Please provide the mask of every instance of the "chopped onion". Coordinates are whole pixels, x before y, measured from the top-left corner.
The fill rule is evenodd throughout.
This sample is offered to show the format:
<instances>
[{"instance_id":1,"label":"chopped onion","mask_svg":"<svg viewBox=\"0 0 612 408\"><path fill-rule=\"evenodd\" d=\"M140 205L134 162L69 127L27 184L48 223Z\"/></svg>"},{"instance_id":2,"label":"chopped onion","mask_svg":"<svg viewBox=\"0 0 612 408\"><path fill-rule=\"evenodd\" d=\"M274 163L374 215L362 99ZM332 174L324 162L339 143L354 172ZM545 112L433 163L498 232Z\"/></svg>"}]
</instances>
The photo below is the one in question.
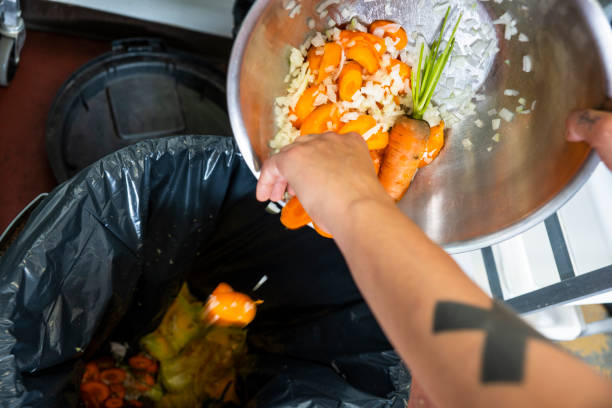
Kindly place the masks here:
<instances>
[{"instance_id":1,"label":"chopped onion","mask_svg":"<svg viewBox=\"0 0 612 408\"><path fill-rule=\"evenodd\" d=\"M514 117L514 113L505 108L504 108L499 112L499 116L507 122L511 122L512 121Z\"/></svg>"},{"instance_id":2,"label":"chopped onion","mask_svg":"<svg viewBox=\"0 0 612 408\"><path fill-rule=\"evenodd\" d=\"M482 120L478 119L473 123L479 128L483 128L484 126L484 122Z\"/></svg>"},{"instance_id":3,"label":"chopped onion","mask_svg":"<svg viewBox=\"0 0 612 408\"><path fill-rule=\"evenodd\" d=\"M492 119L492 129L494 130L498 130L500 128L501 124L501 119L496 118L498 119Z\"/></svg>"},{"instance_id":4,"label":"chopped onion","mask_svg":"<svg viewBox=\"0 0 612 408\"><path fill-rule=\"evenodd\" d=\"M493 141L496 142L496 143L500 141L500 134L498 133L496 133L492 138Z\"/></svg>"},{"instance_id":5,"label":"chopped onion","mask_svg":"<svg viewBox=\"0 0 612 408\"><path fill-rule=\"evenodd\" d=\"M466 138L462 140L462 144L465 149L469 151L471 151L473 147L471 140Z\"/></svg>"},{"instance_id":6,"label":"chopped onion","mask_svg":"<svg viewBox=\"0 0 612 408\"><path fill-rule=\"evenodd\" d=\"M509 96L518 96L520 94L519 91L511 89L507 89L504 91L504 95Z\"/></svg>"},{"instance_id":7,"label":"chopped onion","mask_svg":"<svg viewBox=\"0 0 612 408\"><path fill-rule=\"evenodd\" d=\"M315 7L315 11L316 13L320 13L326 9L333 4L339 4L340 2L340 0L324 0Z\"/></svg>"},{"instance_id":8,"label":"chopped onion","mask_svg":"<svg viewBox=\"0 0 612 408\"><path fill-rule=\"evenodd\" d=\"M523 58L523 71L528 73L532 71L532 60L530 56L529 55L525 55Z\"/></svg>"},{"instance_id":9,"label":"chopped onion","mask_svg":"<svg viewBox=\"0 0 612 408\"><path fill-rule=\"evenodd\" d=\"M520 33L518 38L519 42L529 42L529 37L522 33Z\"/></svg>"}]
</instances>

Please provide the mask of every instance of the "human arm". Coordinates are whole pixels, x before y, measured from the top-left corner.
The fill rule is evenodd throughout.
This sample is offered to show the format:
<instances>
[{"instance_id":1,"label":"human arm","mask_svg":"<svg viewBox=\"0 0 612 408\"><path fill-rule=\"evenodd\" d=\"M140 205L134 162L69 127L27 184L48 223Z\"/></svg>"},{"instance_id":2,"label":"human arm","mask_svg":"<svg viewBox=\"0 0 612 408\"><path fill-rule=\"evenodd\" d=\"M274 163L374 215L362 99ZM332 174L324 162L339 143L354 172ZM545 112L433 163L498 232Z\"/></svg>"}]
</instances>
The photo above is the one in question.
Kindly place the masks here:
<instances>
[{"instance_id":1,"label":"human arm","mask_svg":"<svg viewBox=\"0 0 612 408\"><path fill-rule=\"evenodd\" d=\"M279 200L288 184L316 223L333 235L365 299L390 341L418 379L421 386L434 404L442 407L451 406L481 407L500 406L560 406L605 407L612 399L612 387L585 365L542 339L520 320L492 302L460 269L446 253L436 245L410 220L402 214L384 192L375 175L363 140L358 135L325 135L304 137L264 164L257 192L258 200ZM451 330L458 325L469 328L464 330Z\"/></svg>"}]
</instances>

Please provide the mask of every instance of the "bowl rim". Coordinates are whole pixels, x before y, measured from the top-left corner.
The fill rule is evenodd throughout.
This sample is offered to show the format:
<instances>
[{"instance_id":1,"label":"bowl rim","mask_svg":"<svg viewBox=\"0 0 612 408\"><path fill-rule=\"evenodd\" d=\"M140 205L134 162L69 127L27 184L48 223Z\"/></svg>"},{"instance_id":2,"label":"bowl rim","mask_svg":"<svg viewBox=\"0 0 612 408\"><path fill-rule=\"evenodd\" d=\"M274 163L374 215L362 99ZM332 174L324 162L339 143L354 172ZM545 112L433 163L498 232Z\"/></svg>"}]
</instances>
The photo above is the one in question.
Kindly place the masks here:
<instances>
[{"instance_id":1,"label":"bowl rim","mask_svg":"<svg viewBox=\"0 0 612 408\"><path fill-rule=\"evenodd\" d=\"M590 178L600 162L599 156L592 150L587 157L581 167L572 178L560 191L541 206L513 223L495 232L464 240L441 244L442 248L451 255L478 250L506 241L529 230L542 222L555 213L573 197ZM230 56L227 78L227 102L230 121L236 142L245 162L255 177L259 180L260 172L260 163L254 152L244 123L240 101L239 77L244 55L250 34L261 17L266 7L271 0L256 0L244 20L234 42ZM612 47L606 47L606 44L612 44L612 29L603 9L599 2L588 0L576 0L585 17L591 24L591 31L597 40L597 50L601 57L607 81L607 96L612 97Z\"/></svg>"}]
</instances>

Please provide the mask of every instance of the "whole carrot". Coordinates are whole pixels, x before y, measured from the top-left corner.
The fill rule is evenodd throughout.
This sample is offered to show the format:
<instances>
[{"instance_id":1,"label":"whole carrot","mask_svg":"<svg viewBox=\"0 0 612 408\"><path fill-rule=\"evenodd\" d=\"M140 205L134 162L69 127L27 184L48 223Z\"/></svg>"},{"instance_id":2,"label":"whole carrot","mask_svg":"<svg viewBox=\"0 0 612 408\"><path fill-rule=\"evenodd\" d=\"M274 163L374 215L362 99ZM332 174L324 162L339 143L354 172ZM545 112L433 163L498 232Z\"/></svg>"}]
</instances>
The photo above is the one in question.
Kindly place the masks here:
<instances>
[{"instance_id":1,"label":"whole carrot","mask_svg":"<svg viewBox=\"0 0 612 408\"><path fill-rule=\"evenodd\" d=\"M429 125L424 121L403 117L399 119L391 130L389 137L389 144L386 150L380 171L379 180L387 192L394 200L399 201L407 190L418 169L419 162L425 151L430 132Z\"/></svg>"}]
</instances>

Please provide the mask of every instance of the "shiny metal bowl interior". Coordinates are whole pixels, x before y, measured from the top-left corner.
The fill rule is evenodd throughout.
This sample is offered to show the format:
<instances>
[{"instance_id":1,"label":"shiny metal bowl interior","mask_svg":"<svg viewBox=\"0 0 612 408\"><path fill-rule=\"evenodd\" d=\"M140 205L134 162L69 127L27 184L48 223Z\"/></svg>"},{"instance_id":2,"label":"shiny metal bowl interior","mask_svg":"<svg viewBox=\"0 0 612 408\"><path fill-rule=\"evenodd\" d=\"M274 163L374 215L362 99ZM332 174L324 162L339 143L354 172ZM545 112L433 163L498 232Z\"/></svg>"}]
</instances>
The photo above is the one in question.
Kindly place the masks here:
<instances>
[{"instance_id":1,"label":"shiny metal bowl interior","mask_svg":"<svg viewBox=\"0 0 612 408\"><path fill-rule=\"evenodd\" d=\"M493 143L490 124L481 130L474 125L475 116L467 119L447 133L447 144L438 160L418 173L409 191L398 206L450 253L481 248L509 238L537 224L560 208L586 181L598 163L598 159L585 144L567 144L564 139L565 118L573 109L600 107L612 92L612 32L600 6L592 0L534 0L497 3L468 1L469 5L476 3L485 24L489 24L508 10L518 22L517 28L531 39L528 43L518 42L517 37L505 42L503 26L496 26L500 49L490 67L480 91L487 98L477 105L478 117L490 123L486 112L493 108L516 108L516 99L504 95L504 89L518 89L527 100L538 100L536 109L531 115L519 115L510 123L503 123L500 143ZM321 31L328 20L320 21L315 9L319 1L301 0L302 12L291 20L282 0L258 0L245 20L234 45L228 75L228 104L232 127L241 152L254 174L258 177L260 164L270 153L267 143L275 133L273 114L274 98L285 92L283 80L288 70L288 45L299 47L309 33L307 18L312 17ZM340 2L330 15L339 23L346 22L341 13L343 7L361 11L357 14L364 23L388 17L384 6L390 1L394 13L391 18L404 26L409 33L415 31L414 16L425 12L420 5L426 2L431 9L433 1L413 0L348 0ZM528 74L522 71L522 55L532 55L535 70ZM471 151L466 150L462 142L467 137L474 144ZM433 25L427 35L431 36L439 28ZM446 3L459 4L465 0L451 0Z\"/></svg>"}]
</instances>

